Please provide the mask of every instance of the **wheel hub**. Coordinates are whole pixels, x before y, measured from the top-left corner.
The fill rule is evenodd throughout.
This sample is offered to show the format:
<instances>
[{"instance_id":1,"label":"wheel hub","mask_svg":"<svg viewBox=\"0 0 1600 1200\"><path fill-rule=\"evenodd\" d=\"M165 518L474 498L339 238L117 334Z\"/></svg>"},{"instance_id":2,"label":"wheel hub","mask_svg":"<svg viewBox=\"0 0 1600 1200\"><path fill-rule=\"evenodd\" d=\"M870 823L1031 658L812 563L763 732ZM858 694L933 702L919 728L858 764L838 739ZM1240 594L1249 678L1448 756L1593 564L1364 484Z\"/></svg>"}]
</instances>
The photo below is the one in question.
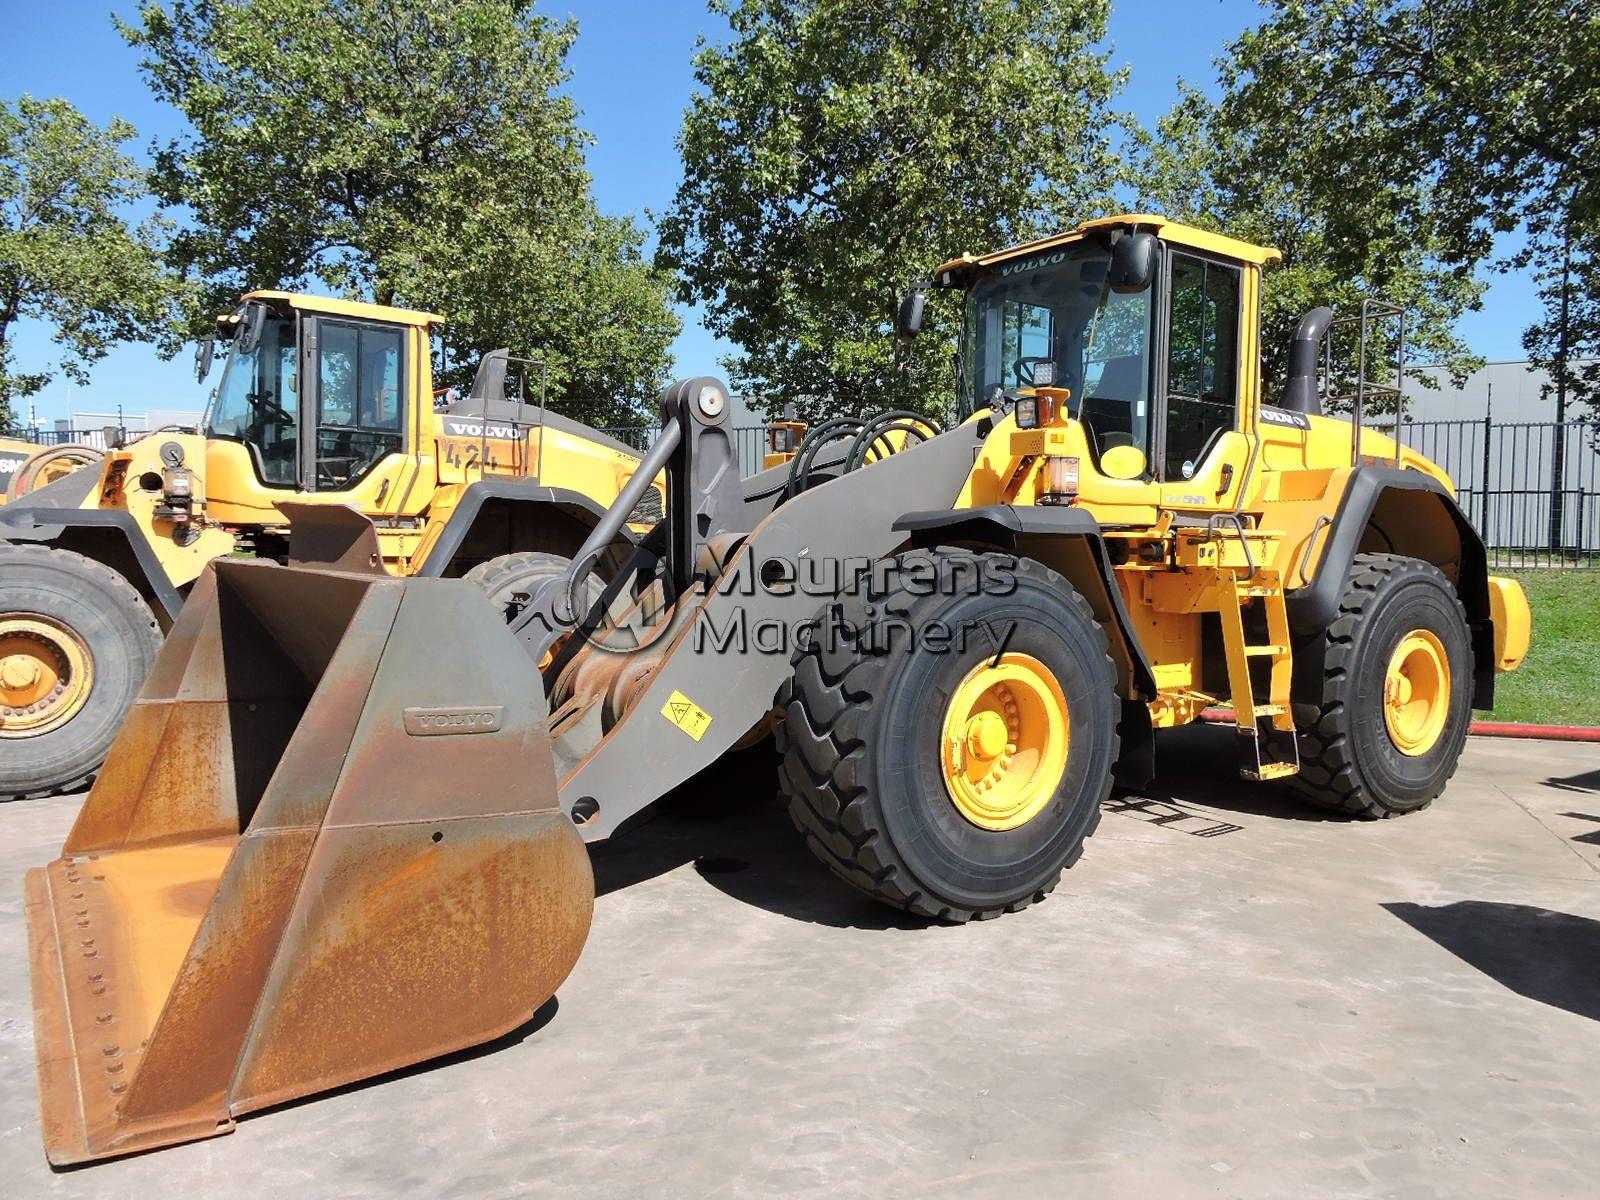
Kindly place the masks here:
<instances>
[{"instance_id":1,"label":"wheel hub","mask_svg":"<svg viewBox=\"0 0 1600 1200\"><path fill-rule=\"evenodd\" d=\"M987 761L998 758L1005 750L1009 740L1009 731L1005 720L996 712L985 710L972 716L967 725L967 737L968 751L971 756Z\"/></svg>"},{"instance_id":2,"label":"wheel hub","mask_svg":"<svg viewBox=\"0 0 1600 1200\"><path fill-rule=\"evenodd\" d=\"M964 818L982 828L999 831L1017 828L1035 817L1055 793L1067 760L1070 724L1065 697L1051 670L1030 655L1007 653L996 662L985 661L967 675L948 701L941 737L941 770L949 797Z\"/></svg>"},{"instance_id":3,"label":"wheel hub","mask_svg":"<svg viewBox=\"0 0 1600 1200\"><path fill-rule=\"evenodd\" d=\"M1391 741L1402 754L1413 757L1424 755L1436 745L1448 720L1451 692L1451 679L1448 657L1439 638L1429 630L1416 629L1402 638L1391 656L1386 672L1384 686L1384 720Z\"/></svg>"},{"instance_id":4,"label":"wheel hub","mask_svg":"<svg viewBox=\"0 0 1600 1200\"><path fill-rule=\"evenodd\" d=\"M82 709L92 685L92 660L84 640L64 624L37 614L8 614L0 618L0 738L36 736L63 725Z\"/></svg>"}]
</instances>

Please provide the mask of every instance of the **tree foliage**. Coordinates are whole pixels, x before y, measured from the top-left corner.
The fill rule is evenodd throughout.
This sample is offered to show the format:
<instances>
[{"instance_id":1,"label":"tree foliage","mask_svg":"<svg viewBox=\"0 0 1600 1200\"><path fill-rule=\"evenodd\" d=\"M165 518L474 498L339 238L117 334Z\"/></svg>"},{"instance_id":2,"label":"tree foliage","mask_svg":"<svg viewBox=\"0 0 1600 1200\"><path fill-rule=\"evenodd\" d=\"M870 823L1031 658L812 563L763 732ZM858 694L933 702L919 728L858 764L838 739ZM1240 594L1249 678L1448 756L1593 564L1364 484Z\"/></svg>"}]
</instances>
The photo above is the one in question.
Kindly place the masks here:
<instances>
[{"instance_id":1,"label":"tree foliage","mask_svg":"<svg viewBox=\"0 0 1600 1200\"><path fill-rule=\"evenodd\" d=\"M667 281L642 255L643 236L631 219L602 215L591 197L577 110L562 90L576 26L537 15L527 0L147 0L123 35L145 53L141 64L156 94L182 111L194 131L159 149L154 176L162 201L185 207L192 218L174 245L177 260L197 270L209 285L197 321L254 287L323 285L345 295L446 313L445 354L455 379L470 375L479 354L502 344L547 362L555 396L604 402L595 420L641 402L663 381L677 328Z\"/></svg>"},{"instance_id":2,"label":"tree foliage","mask_svg":"<svg viewBox=\"0 0 1600 1200\"><path fill-rule=\"evenodd\" d=\"M1389 301L1406 310L1407 364L1444 363L1459 380L1479 363L1454 333L1455 320L1482 294L1470 263L1450 259L1438 232L1416 226L1407 215L1427 195L1409 162L1353 195L1340 179L1336 164L1325 163L1319 172L1285 164L1280 130L1251 116L1242 102L1236 73L1225 67L1223 97L1216 105L1195 89L1185 87L1176 106L1136 140L1141 207L1282 251L1284 262L1267 270L1261 295L1265 396L1270 402L1282 387L1292 334L1300 317L1315 306L1330 306L1338 318L1357 318L1364 299ZM1373 321L1367 378L1392 384L1399 350L1396 321ZM1345 395L1355 389L1359 325L1337 325L1333 335L1334 392ZM1381 395L1367 403L1374 412L1393 411L1393 399Z\"/></svg>"},{"instance_id":3,"label":"tree foliage","mask_svg":"<svg viewBox=\"0 0 1600 1200\"><path fill-rule=\"evenodd\" d=\"M901 408L943 411L953 388L952 354L960 318L953 304L936 296L927 309L923 335L909 344L890 337L890 321L907 285L947 257L998 247L1102 212L1118 178L1109 105L1121 83L1096 47L1105 31L1109 0L710 0L733 29L728 45L702 44L694 63L698 85L679 136L685 177L662 223L659 261L683 272L682 298L705 304L708 328L741 348L727 363L735 387L753 391L770 414L794 402L804 416Z\"/></svg>"},{"instance_id":4,"label":"tree foliage","mask_svg":"<svg viewBox=\"0 0 1600 1200\"><path fill-rule=\"evenodd\" d=\"M1600 139L1600 7L1588 0L1270 0L1268 19L1235 42L1223 64L1228 127L1258 130L1253 161L1258 167L1271 160L1295 189L1339 198L1328 207L1326 233L1342 245L1359 243L1377 218L1454 264L1472 265L1495 257L1498 236L1519 229L1527 234L1519 249L1498 259L1502 269L1532 273L1545 301L1546 314L1524 338L1536 361L1568 372L1572 357L1600 354ZM1563 260L1570 286L1567 320L1561 323L1559 293ZM1572 384L1600 390L1600 377L1585 381L1574 371Z\"/></svg>"},{"instance_id":5,"label":"tree foliage","mask_svg":"<svg viewBox=\"0 0 1600 1200\"><path fill-rule=\"evenodd\" d=\"M121 119L99 128L64 99L39 100L26 95L14 102L0 102L0 426L6 422L14 402L39 391L58 369L80 383L87 381L87 369L120 341L153 339L167 351L176 349L175 304L183 290L181 282L163 269L158 251L167 226L153 218L131 225L124 208L147 195L144 172L120 149L136 135L133 127ZM26 371L16 369L13 339L17 322L26 318L47 323L59 352L54 362Z\"/></svg>"}]
</instances>

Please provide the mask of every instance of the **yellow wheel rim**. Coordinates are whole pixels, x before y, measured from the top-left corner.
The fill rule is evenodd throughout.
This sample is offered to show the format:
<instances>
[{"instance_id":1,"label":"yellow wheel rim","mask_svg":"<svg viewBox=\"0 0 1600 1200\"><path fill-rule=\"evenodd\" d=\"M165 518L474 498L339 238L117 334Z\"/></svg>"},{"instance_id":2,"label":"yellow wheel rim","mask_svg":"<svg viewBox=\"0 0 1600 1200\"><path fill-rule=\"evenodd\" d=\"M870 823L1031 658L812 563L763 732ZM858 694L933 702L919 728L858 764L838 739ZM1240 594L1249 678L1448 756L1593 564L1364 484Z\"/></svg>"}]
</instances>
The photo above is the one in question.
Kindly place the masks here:
<instances>
[{"instance_id":1,"label":"yellow wheel rim","mask_svg":"<svg viewBox=\"0 0 1600 1200\"><path fill-rule=\"evenodd\" d=\"M1016 829L1035 817L1056 793L1067 759L1070 737L1070 720L1064 693L1052 672L1040 661L1026 654L1006 653L997 662L986 661L967 675L948 702L941 733L942 774L952 802L964 818L982 828L998 831Z\"/></svg>"},{"instance_id":2,"label":"yellow wheel rim","mask_svg":"<svg viewBox=\"0 0 1600 1200\"><path fill-rule=\"evenodd\" d=\"M36 737L66 723L81 710L89 695L93 681L92 659L84 640L65 625L38 614L16 613L0 616L0 738Z\"/></svg>"},{"instance_id":3,"label":"yellow wheel rim","mask_svg":"<svg viewBox=\"0 0 1600 1200\"><path fill-rule=\"evenodd\" d=\"M1414 757L1426 754L1438 742L1448 718L1451 694L1451 678L1448 657L1438 637L1430 631L1418 628L1402 638L1389 661L1384 684L1384 718L1390 738L1400 753Z\"/></svg>"}]
</instances>

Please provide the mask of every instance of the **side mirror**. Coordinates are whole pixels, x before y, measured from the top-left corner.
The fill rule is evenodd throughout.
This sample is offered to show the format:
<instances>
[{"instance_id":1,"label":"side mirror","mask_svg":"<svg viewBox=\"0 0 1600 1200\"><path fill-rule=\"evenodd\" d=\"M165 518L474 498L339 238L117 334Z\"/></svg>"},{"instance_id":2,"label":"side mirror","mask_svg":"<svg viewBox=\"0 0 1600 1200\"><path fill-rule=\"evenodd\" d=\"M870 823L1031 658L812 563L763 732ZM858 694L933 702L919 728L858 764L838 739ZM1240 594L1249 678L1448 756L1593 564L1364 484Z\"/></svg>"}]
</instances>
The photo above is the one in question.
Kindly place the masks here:
<instances>
[{"instance_id":1,"label":"side mirror","mask_svg":"<svg viewBox=\"0 0 1600 1200\"><path fill-rule=\"evenodd\" d=\"M203 383L209 374L213 361L215 350L215 337L206 337L198 342L196 346L196 383Z\"/></svg>"},{"instance_id":2,"label":"side mirror","mask_svg":"<svg viewBox=\"0 0 1600 1200\"><path fill-rule=\"evenodd\" d=\"M909 339L917 336L921 329L926 297L921 287L914 285L901 302L895 320L895 332L899 337Z\"/></svg>"},{"instance_id":3,"label":"side mirror","mask_svg":"<svg viewBox=\"0 0 1600 1200\"><path fill-rule=\"evenodd\" d=\"M1112 246L1107 281L1111 291L1121 294L1135 294L1146 290L1153 282L1159 251L1159 241L1153 233L1137 232L1120 237Z\"/></svg>"},{"instance_id":4,"label":"side mirror","mask_svg":"<svg viewBox=\"0 0 1600 1200\"><path fill-rule=\"evenodd\" d=\"M1108 478L1120 480L1133 480L1141 478L1147 470L1147 457L1137 446L1122 444L1108 448L1101 456L1099 465L1100 473Z\"/></svg>"}]
</instances>

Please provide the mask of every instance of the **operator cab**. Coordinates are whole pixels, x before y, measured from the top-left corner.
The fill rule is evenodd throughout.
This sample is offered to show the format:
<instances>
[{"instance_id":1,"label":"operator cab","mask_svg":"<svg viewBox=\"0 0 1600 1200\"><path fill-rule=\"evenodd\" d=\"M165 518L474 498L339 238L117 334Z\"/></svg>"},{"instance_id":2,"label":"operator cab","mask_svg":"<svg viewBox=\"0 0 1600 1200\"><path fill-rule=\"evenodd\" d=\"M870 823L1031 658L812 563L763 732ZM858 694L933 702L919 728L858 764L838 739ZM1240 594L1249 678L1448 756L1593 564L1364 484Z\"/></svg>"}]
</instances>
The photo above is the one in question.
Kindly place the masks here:
<instances>
[{"instance_id":1,"label":"operator cab","mask_svg":"<svg viewBox=\"0 0 1600 1200\"><path fill-rule=\"evenodd\" d=\"M404 397L411 369L409 331L439 317L341 301L314 301L284 293L258 292L247 296L239 311L219 319L219 333L227 343L227 360L207 411L204 432L208 438L238 442L246 446L257 477L267 487L316 492L341 492L356 486L389 455L405 452L408 435Z\"/></svg>"},{"instance_id":2,"label":"operator cab","mask_svg":"<svg viewBox=\"0 0 1600 1200\"><path fill-rule=\"evenodd\" d=\"M1195 478L1227 431L1242 428L1241 363L1256 334L1242 322L1247 288L1254 288L1261 264L1276 259L1277 252L1169 223L1158 217L1129 216L1089 223L1068 234L977 258L964 257L938 268L937 283L967 290L961 340L962 416L981 403L1005 407L1038 385L1069 390L1066 414L1080 421L1097 471L1113 448L1128 447L1109 474L1175 484Z\"/></svg>"}]
</instances>

